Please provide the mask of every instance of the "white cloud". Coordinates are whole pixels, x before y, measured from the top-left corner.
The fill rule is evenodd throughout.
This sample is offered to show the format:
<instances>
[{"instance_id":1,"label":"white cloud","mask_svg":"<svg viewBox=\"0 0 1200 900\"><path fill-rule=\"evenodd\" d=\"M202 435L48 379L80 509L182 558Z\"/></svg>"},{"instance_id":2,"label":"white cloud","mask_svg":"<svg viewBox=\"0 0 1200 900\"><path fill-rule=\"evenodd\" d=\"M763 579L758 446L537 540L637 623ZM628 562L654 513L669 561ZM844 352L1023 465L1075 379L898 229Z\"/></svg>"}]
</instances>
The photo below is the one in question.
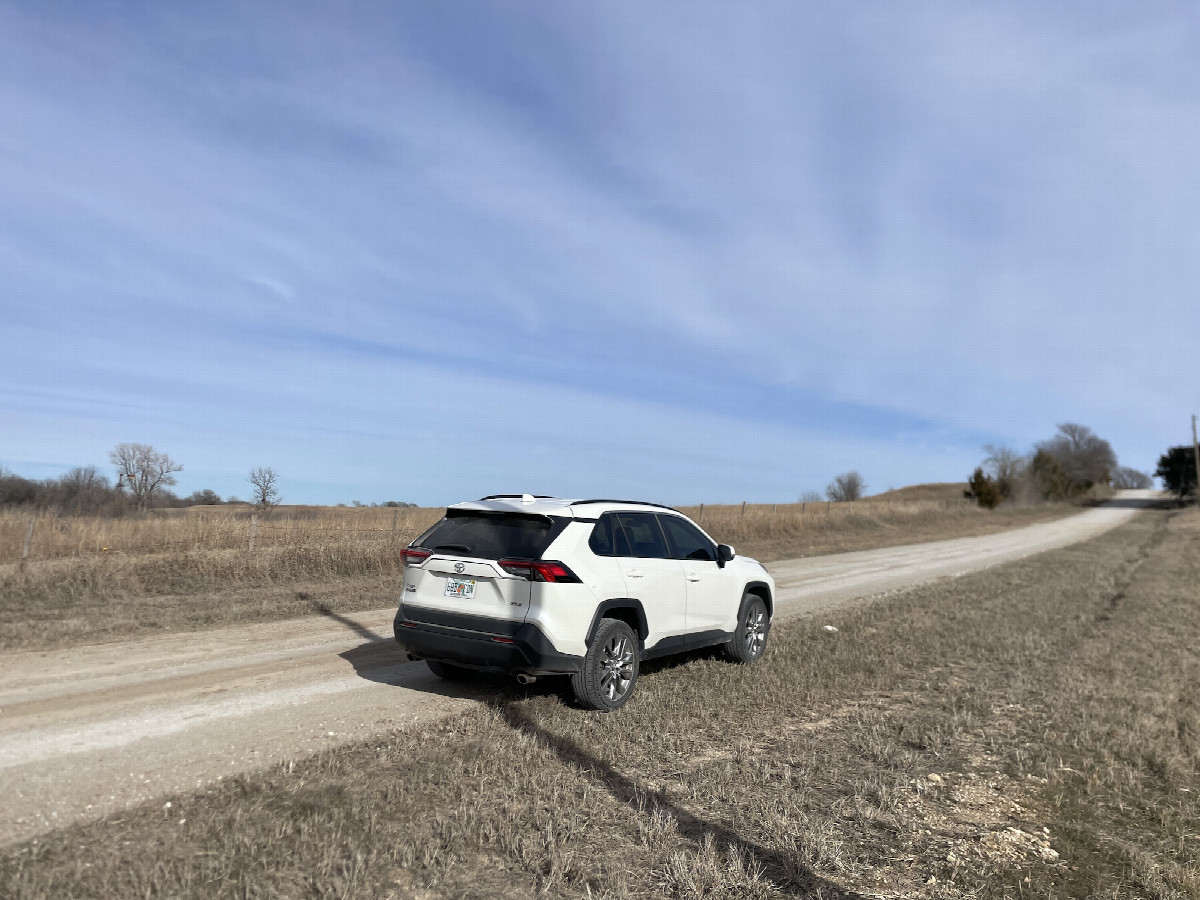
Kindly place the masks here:
<instances>
[{"instance_id":1,"label":"white cloud","mask_svg":"<svg viewBox=\"0 0 1200 900\"><path fill-rule=\"evenodd\" d=\"M0 87L0 111L23 127L0 138L6 175L0 178L0 285L29 322L69 331L104 307L133 326L107 326L86 378L129 382L124 333L168 347L182 374L161 396L180 441L210 441L194 423L221 398L272 409L279 435L354 419L282 399L314 372L353 395L362 420L397 414L372 378L401 379L323 344L312 335L397 346L426 361L470 340L482 374L469 384L449 365L423 369L419 381L496 399L525 395L532 360L547 357L546 374L587 448L610 409L638 425L673 459L692 459L689 479L731 479L725 435L747 431L763 474L825 464L859 445L887 462L888 481L921 480L940 456L905 437L910 430L952 448L941 477L960 474L964 440L1031 442L1067 418L1088 422L1135 463L1173 440L1185 415L1200 307L1193 302L1200 125L1195 16L1176 12L1166 26L1146 11L1047 11L1039 7L875 7L827 13L785 5L748 10L693 3L542 9L472 57L457 45L469 20L441 32L376 9L324 14L221 9L201 24L178 10L150 23L37 24L33 14L8 13L0 49L20 76ZM575 463L538 457L575 439L557 435L550 448L473 405L488 434L507 435L499 455L443 446L432 433L410 448L497 477L534 468L570 479ZM655 390L667 379L752 384L744 406L711 419ZM80 394L90 382L52 373L61 336L0 363L0 385L50 384ZM766 428L763 411L796 392L822 397L824 410ZM238 392L224 382L252 339L283 375L247 372ZM838 418L838 404L896 419L889 441ZM641 397L605 378L607 361L649 373ZM27 432L71 428L67 418L25 418ZM393 453L379 437L370 457L386 470ZM581 472L604 472L607 457L592 452ZM101 77L80 77L99 57L111 61ZM301 338L314 359L283 350Z\"/></svg>"}]
</instances>

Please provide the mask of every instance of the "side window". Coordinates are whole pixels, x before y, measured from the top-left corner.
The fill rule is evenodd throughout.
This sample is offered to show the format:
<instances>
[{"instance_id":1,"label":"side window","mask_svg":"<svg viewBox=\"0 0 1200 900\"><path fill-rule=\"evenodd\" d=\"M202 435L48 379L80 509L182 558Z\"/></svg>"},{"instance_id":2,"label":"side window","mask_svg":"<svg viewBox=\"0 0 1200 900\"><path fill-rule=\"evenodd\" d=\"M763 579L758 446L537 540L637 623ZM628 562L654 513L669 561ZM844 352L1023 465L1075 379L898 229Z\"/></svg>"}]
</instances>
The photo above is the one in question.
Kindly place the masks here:
<instances>
[{"instance_id":1,"label":"side window","mask_svg":"<svg viewBox=\"0 0 1200 900\"><path fill-rule=\"evenodd\" d=\"M618 530L622 531L628 542L629 555L638 558L672 558L655 515L646 513L615 513L614 517ZM620 545L620 539L614 535L618 550L622 549Z\"/></svg>"},{"instance_id":2,"label":"side window","mask_svg":"<svg viewBox=\"0 0 1200 900\"><path fill-rule=\"evenodd\" d=\"M615 556L612 536L612 517L604 514L593 528L589 541L589 548L598 556Z\"/></svg>"},{"instance_id":3,"label":"side window","mask_svg":"<svg viewBox=\"0 0 1200 900\"><path fill-rule=\"evenodd\" d=\"M604 513L595 526L589 539L589 546L596 555L610 557L630 557L634 555L630 550L629 543L624 531L612 513Z\"/></svg>"},{"instance_id":4,"label":"side window","mask_svg":"<svg viewBox=\"0 0 1200 900\"><path fill-rule=\"evenodd\" d=\"M678 559L715 561L715 546L700 530L680 517L668 515L659 515L659 520L667 534L674 551L674 558Z\"/></svg>"}]
</instances>

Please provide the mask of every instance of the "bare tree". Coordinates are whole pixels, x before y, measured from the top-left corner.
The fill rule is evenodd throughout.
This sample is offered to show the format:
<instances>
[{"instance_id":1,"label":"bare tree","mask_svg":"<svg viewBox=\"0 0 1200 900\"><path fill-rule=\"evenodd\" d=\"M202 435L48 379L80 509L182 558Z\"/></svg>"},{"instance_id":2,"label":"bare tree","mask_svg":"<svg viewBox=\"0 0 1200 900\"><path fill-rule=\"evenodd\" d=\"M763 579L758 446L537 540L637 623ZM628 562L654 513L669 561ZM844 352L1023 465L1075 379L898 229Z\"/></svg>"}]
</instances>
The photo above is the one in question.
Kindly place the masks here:
<instances>
[{"instance_id":1,"label":"bare tree","mask_svg":"<svg viewBox=\"0 0 1200 900\"><path fill-rule=\"evenodd\" d=\"M1147 473L1129 467L1119 466L1113 474L1112 479L1112 487L1119 489L1149 489L1153 487L1153 478Z\"/></svg>"},{"instance_id":2,"label":"bare tree","mask_svg":"<svg viewBox=\"0 0 1200 900\"><path fill-rule=\"evenodd\" d=\"M866 486L861 474L856 471L851 471L837 476L826 488L826 495L830 500L838 502L851 502L859 499L863 496Z\"/></svg>"},{"instance_id":3,"label":"bare tree","mask_svg":"<svg viewBox=\"0 0 1200 900\"><path fill-rule=\"evenodd\" d=\"M821 502L824 498L822 494L816 491L808 490L802 493L800 497L800 502L804 503L813 502Z\"/></svg>"},{"instance_id":4,"label":"bare tree","mask_svg":"<svg viewBox=\"0 0 1200 900\"><path fill-rule=\"evenodd\" d=\"M252 500L257 510L268 514L273 507L279 503L280 499L277 486L279 476L271 467L256 467L251 471L248 479L252 486Z\"/></svg>"},{"instance_id":5,"label":"bare tree","mask_svg":"<svg viewBox=\"0 0 1200 900\"><path fill-rule=\"evenodd\" d=\"M123 443L117 445L108 455L118 472L118 488L128 491L138 509L144 510L155 495L177 483L173 473L182 471L182 466L177 464L165 453L158 452L150 445L134 443Z\"/></svg>"},{"instance_id":6,"label":"bare tree","mask_svg":"<svg viewBox=\"0 0 1200 900\"><path fill-rule=\"evenodd\" d=\"M53 492L54 502L60 511L75 514L94 513L111 503L114 495L110 482L93 464L85 467L76 467L67 472L53 483Z\"/></svg>"},{"instance_id":7,"label":"bare tree","mask_svg":"<svg viewBox=\"0 0 1200 900\"><path fill-rule=\"evenodd\" d=\"M1004 445L987 444L984 448L988 455L982 466L984 473L993 479L1002 498L1009 499L1013 497L1028 465L1028 460L1016 451Z\"/></svg>"},{"instance_id":8,"label":"bare tree","mask_svg":"<svg viewBox=\"0 0 1200 900\"><path fill-rule=\"evenodd\" d=\"M1050 440L1037 444L1037 450L1051 457L1059 468L1067 496L1081 493L1096 484L1107 484L1117 468L1116 456L1110 444L1093 433L1090 428L1074 423L1065 423L1058 426L1058 434Z\"/></svg>"}]
</instances>

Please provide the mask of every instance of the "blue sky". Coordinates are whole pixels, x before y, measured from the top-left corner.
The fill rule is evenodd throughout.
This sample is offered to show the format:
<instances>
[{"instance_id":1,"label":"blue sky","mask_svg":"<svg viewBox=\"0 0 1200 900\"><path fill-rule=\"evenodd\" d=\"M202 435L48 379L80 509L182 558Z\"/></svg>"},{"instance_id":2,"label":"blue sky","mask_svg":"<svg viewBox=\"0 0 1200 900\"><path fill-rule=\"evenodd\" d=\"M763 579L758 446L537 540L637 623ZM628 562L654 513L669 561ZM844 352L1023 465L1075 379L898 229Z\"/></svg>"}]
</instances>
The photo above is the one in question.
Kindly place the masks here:
<instances>
[{"instance_id":1,"label":"blue sky","mask_svg":"<svg viewBox=\"0 0 1200 900\"><path fill-rule=\"evenodd\" d=\"M1083 422L1112 442L1122 463L1150 471L1164 448L1189 439L1189 415L1200 410L1196 373L1200 270L1200 14L1186 4L713 4L687 3L0 3L0 465L33 478L106 459L116 442L149 442L184 465L176 490L246 495L252 466L279 470L285 502L409 501L436 505L493 492L639 497L673 503L790 501L852 468L874 489L967 476L990 441L1026 449L1065 421Z\"/></svg>"}]
</instances>

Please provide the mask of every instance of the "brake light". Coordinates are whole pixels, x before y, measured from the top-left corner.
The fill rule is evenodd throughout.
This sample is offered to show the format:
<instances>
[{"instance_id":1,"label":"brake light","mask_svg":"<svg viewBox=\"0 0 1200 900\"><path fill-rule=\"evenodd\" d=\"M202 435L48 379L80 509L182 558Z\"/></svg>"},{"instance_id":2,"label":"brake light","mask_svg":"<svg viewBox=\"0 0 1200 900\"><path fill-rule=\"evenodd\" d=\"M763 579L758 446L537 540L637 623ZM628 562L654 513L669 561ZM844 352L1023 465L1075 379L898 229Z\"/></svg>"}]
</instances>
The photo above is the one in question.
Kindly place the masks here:
<instances>
[{"instance_id":1,"label":"brake light","mask_svg":"<svg viewBox=\"0 0 1200 900\"><path fill-rule=\"evenodd\" d=\"M567 567L563 563L556 561L539 561L503 559L498 562L504 570L510 574L524 577L531 581L557 583L579 583L580 579Z\"/></svg>"},{"instance_id":2,"label":"brake light","mask_svg":"<svg viewBox=\"0 0 1200 900\"><path fill-rule=\"evenodd\" d=\"M423 563L432 555L430 551L409 547L401 550L402 565L405 567L412 566L417 566Z\"/></svg>"}]
</instances>

